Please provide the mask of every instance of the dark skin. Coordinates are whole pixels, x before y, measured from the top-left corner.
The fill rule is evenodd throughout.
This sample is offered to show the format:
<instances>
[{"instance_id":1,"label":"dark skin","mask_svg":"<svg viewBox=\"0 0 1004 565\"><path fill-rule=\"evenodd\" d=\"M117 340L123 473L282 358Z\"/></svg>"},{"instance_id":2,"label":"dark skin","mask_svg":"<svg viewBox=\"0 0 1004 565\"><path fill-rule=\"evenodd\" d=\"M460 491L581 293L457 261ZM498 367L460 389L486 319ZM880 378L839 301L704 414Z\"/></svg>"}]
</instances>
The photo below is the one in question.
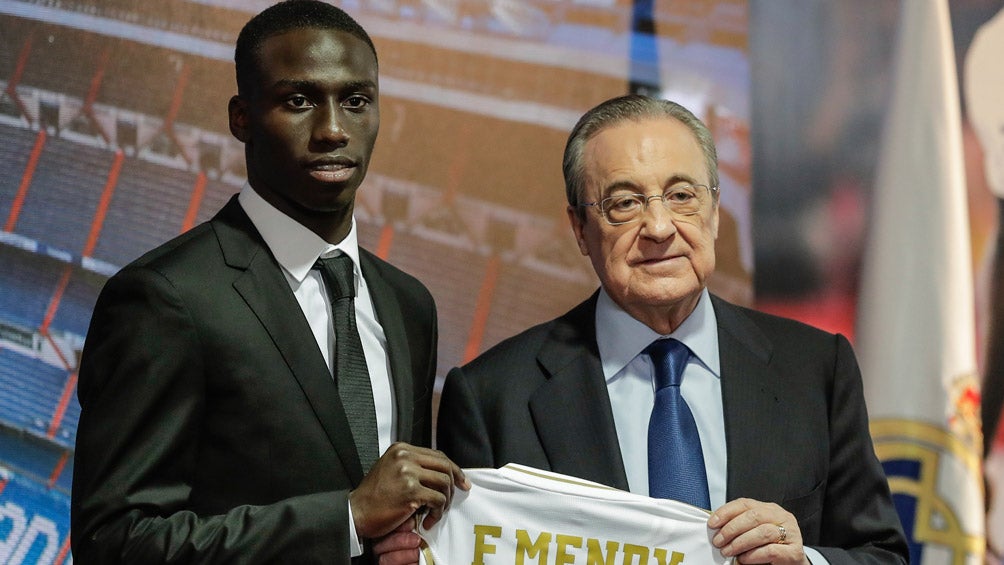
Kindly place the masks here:
<instances>
[{"instance_id":1,"label":"dark skin","mask_svg":"<svg viewBox=\"0 0 1004 565\"><path fill-rule=\"evenodd\" d=\"M244 143L249 184L263 199L331 244L343 241L351 227L355 195L365 176L379 128L377 56L364 41L346 32L326 29L304 28L269 37L260 45L255 72L229 104L229 123L232 134ZM403 525L412 525L415 513L428 510L424 524L430 528L448 507L455 488L469 489L469 483L460 468L439 451L397 442L384 453L349 498L357 535L366 538L379 538Z\"/></svg>"}]
</instances>

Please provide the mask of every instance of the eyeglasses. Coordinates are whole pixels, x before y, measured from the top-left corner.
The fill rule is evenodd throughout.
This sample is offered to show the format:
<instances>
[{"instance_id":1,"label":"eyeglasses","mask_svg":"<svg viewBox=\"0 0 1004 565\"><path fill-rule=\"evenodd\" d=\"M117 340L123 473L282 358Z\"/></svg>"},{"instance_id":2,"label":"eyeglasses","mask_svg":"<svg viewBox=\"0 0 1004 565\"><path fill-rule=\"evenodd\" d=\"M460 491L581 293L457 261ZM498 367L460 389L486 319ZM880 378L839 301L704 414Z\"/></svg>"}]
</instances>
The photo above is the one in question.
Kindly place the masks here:
<instances>
[{"instance_id":1,"label":"eyeglasses","mask_svg":"<svg viewBox=\"0 0 1004 565\"><path fill-rule=\"evenodd\" d=\"M708 187L704 185L685 185L673 185L661 195L648 196L640 194L619 194L603 199L599 202L583 203L579 205L583 206L598 207L601 214L609 225L621 225L637 221L648 207L649 202L653 199L659 199L666 210L678 217L694 215L705 209L712 199L713 195L718 193L719 187Z\"/></svg>"}]
</instances>

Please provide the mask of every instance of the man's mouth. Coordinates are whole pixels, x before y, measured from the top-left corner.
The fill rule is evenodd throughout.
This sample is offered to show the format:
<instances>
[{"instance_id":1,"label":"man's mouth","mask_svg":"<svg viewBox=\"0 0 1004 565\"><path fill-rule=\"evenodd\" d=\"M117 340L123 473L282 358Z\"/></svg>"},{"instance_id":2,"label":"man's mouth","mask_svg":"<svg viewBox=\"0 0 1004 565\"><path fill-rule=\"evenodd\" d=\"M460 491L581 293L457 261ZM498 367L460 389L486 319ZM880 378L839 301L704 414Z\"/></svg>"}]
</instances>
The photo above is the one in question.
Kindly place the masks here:
<instances>
[{"instance_id":1,"label":"man's mouth","mask_svg":"<svg viewBox=\"0 0 1004 565\"><path fill-rule=\"evenodd\" d=\"M662 256L647 258L641 258L633 263L636 266L652 266L666 264L678 259L683 259L684 255L665 255L667 256Z\"/></svg>"},{"instance_id":2,"label":"man's mouth","mask_svg":"<svg viewBox=\"0 0 1004 565\"><path fill-rule=\"evenodd\" d=\"M322 160L311 163L308 167L308 171L311 176L319 181L327 183L338 183L348 181L355 173L357 168L355 163L346 158L338 158L330 160Z\"/></svg>"}]
</instances>

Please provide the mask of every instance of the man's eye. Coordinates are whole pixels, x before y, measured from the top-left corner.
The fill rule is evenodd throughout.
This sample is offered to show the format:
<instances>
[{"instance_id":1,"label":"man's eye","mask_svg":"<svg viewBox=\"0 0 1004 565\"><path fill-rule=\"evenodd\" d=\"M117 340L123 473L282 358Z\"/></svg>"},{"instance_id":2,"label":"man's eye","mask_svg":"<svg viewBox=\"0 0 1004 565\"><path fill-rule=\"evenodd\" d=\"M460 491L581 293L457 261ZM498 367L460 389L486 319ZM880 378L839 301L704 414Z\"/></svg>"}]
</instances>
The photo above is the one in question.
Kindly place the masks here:
<instances>
[{"instance_id":1,"label":"man's eye","mask_svg":"<svg viewBox=\"0 0 1004 565\"><path fill-rule=\"evenodd\" d=\"M286 99L286 104L290 107L296 109L301 109L308 108L312 106L308 98L302 95L295 95Z\"/></svg>"},{"instance_id":2,"label":"man's eye","mask_svg":"<svg viewBox=\"0 0 1004 565\"><path fill-rule=\"evenodd\" d=\"M689 187L680 187L671 189L664 194L664 200L672 202L685 202L691 200L696 196L693 188Z\"/></svg>"},{"instance_id":3,"label":"man's eye","mask_svg":"<svg viewBox=\"0 0 1004 565\"><path fill-rule=\"evenodd\" d=\"M640 205L640 201L634 197L623 197L613 201L612 205L612 209L623 211L626 210L630 210Z\"/></svg>"},{"instance_id":4,"label":"man's eye","mask_svg":"<svg viewBox=\"0 0 1004 565\"><path fill-rule=\"evenodd\" d=\"M362 109L370 104L370 100L368 97L360 95L355 95L347 98L342 102L342 106L346 108L353 109Z\"/></svg>"}]
</instances>

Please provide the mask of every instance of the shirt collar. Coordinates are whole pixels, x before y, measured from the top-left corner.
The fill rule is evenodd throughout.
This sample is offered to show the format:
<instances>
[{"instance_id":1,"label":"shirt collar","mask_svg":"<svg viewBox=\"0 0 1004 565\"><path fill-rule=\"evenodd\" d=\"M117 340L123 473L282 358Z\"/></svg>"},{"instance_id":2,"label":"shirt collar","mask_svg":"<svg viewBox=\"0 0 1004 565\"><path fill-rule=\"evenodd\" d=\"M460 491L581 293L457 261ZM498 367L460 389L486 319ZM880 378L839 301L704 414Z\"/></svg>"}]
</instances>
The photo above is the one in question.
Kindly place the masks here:
<instances>
[{"instance_id":1,"label":"shirt collar","mask_svg":"<svg viewBox=\"0 0 1004 565\"><path fill-rule=\"evenodd\" d=\"M249 186L246 182L237 199L259 232L279 264L295 280L302 283L317 259L322 256L329 257L341 252L346 254L352 259L357 282L361 276L356 222L353 215L350 231L342 241L332 245L301 224L274 207Z\"/></svg>"},{"instance_id":2,"label":"shirt collar","mask_svg":"<svg viewBox=\"0 0 1004 565\"><path fill-rule=\"evenodd\" d=\"M708 370L717 377L721 376L718 344L717 321L708 290L704 288L695 309L673 333L664 336L657 333L619 307L601 287L596 308L596 337L605 379L610 382L636 357L652 342L662 337L672 337L683 342Z\"/></svg>"}]
</instances>

